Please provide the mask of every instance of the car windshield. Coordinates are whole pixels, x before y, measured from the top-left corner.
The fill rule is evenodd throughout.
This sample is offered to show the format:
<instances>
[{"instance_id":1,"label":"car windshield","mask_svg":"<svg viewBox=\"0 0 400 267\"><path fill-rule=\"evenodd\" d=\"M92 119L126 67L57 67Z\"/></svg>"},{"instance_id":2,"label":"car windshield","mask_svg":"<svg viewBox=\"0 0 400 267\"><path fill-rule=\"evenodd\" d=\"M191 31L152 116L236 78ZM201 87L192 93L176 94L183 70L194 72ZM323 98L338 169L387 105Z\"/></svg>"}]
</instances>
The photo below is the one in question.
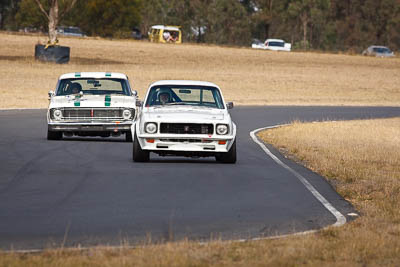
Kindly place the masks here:
<instances>
[{"instance_id":1,"label":"car windshield","mask_svg":"<svg viewBox=\"0 0 400 267\"><path fill-rule=\"evenodd\" d=\"M272 41L273 42L268 42L268 46L285 47L284 46L284 42L280 42Z\"/></svg>"},{"instance_id":2,"label":"car windshield","mask_svg":"<svg viewBox=\"0 0 400 267\"><path fill-rule=\"evenodd\" d=\"M157 106L180 105L187 105L202 106L214 108L223 109L224 107L221 95L218 88L210 86L201 86L179 85L164 85L162 86L155 86L150 89L146 102L146 107Z\"/></svg>"},{"instance_id":3,"label":"car windshield","mask_svg":"<svg viewBox=\"0 0 400 267\"><path fill-rule=\"evenodd\" d=\"M83 33L79 30L81 29L75 28L66 28L65 27L64 32L69 33L79 33L77 34Z\"/></svg>"},{"instance_id":4,"label":"car windshield","mask_svg":"<svg viewBox=\"0 0 400 267\"><path fill-rule=\"evenodd\" d=\"M372 49L374 50L373 51L377 53L391 53L390 49L383 47L376 47Z\"/></svg>"},{"instance_id":5,"label":"car windshield","mask_svg":"<svg viewBox=\"0 0 400 267\"><path fill-rule=\"evenodd\" d=\"M126 95L131 95L130 87L126 79L106 78L97 79L93 78L73 78L69 79L62 79L59 83L55 94L61 96L77 94L81 92L84 94L99 95L107 95L111 94Z\"/></svg>"}]
</instances>

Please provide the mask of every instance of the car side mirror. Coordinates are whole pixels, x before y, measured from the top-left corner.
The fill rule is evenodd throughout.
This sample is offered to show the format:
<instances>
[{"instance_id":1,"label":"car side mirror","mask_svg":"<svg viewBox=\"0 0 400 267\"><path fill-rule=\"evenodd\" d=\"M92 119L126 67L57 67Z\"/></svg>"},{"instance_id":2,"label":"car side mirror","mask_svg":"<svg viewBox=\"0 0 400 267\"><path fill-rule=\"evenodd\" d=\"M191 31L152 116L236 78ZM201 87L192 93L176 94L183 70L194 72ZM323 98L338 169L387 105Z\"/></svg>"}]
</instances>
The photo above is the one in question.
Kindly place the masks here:
<instances>
[{"instance_id":1,"label":"car side mirror","mask_svg":"<svg viewBox=\"0 0 400 267\"><path fill-rule=\"evenodd\" d=\"M234 105L234 103L232 102L228 102L226 105L227 109L233 109Z\"/></svg>"},{"instance_id":2,"label":"car side mirror","mask_svg":"<svg viewBox=\"0 0 400 267\"><path fill-rule=\"evenodd\" d=\"M137 99L136 102L136 107L141 107L143 103L142 102L141 100Z\"/></svg>"},{"instance_id":3,"label":"car side mirror","mask_svg":"<svg viewBox=\"0 0 400 267\"><path fill-rule=\"evenodd\" d=\"M137 96L138 94L136 90L132 90L131 92L133 96Z\"/></svg>"},{"instance_id":4,"label":"car side mirror","mask_svg":"<svg viewBox=\"0 0 400 267\"><path fill-rule=\"evenodd\" d=\"M53 97L55 95L54 91L50 90L48 93L49 99Z\"/></svg>"}]
</instances>

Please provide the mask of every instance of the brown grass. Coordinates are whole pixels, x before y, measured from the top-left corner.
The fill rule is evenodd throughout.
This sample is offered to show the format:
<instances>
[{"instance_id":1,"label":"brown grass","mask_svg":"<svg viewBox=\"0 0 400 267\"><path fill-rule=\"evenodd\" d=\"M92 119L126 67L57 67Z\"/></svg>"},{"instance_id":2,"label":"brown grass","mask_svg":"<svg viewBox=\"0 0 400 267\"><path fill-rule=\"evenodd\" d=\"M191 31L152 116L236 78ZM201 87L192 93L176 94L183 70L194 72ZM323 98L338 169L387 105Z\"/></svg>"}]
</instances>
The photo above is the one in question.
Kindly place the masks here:
<instances>
[{"instance_id":1,"label":"brown grass","mask_svg":"<svg viewBox=\"0 0 400 267\"><path fill-rule=\"evenodd\" d=\"M352 252L355 257L368 258L377 265L390 263L396 266L400 265L400 118L376 120L315 123L305 123L295 122L290 126L262 132L258 135L266 142L273 144L286 154L291 155L302 162L309 168L325 176L335 185L338 192L353 204L364 216L342 230L337 231L339 239L345 237L351 237L353 245L346 244L345 248Z\"/></svg>"},{"instance_id":2,"label":"brown grass","mask_svg":"<svg viewBox=\"0 0 400 267\"><path fill-rule=\"evenodd\" d=\"M215 241L204 245L194 242L184 241L173 243L140 246L135 249L99 247L81 251L51 250L36 254L0 254L0 266L301 266L400 266L400 118L363 121L312 123L301 123L297 122L290 126L259 133L262 138L289 153L305 163L308 167L325 175L335 184L339 192L355 205L362 214L360 218L339 228L328 228L315 234L279 239L237 243Z\"/></svg>"},{"instance_id":3,"label":"brown grass","mask_svg":"<svg viewBox=\"0 0 400 267\"><path fill-rule=\"evenodd\" d=\"M283 53L255 50L248 48L238 48L188 44L178 45L152 44L146 41L120 40L112 40L92 38L60 38L60 44L71 47L71 63L64 65L38 62L34 60L34 45L39 42L43 43L47 40L45 36L25 35L13 35L0 32L0 92L2 96L0 100L0 108L47 108L47 92L55 87L58 76L66 72L87 71L112 71L126 73L130 78L134 88L143 97L150 83L162 79L184 79L205 80L217 83L222 87L225 98L241 105L371 105L400 106L400 75L400 58L387 59L334 54L310 53L297 52Z\"/></svg>"}]
</instances>

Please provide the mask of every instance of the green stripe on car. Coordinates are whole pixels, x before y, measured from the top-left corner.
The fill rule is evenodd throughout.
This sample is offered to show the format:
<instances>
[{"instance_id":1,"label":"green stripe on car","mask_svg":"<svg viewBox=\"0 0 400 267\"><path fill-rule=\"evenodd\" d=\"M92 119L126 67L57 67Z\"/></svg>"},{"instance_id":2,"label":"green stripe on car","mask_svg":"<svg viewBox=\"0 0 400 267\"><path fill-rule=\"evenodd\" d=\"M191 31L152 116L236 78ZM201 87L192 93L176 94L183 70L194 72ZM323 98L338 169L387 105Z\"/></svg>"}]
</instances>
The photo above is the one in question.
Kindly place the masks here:
<instances>
[{"instance_id":1,"label":"green stripe on car","mask_svg":"<svg viewBox=\"0 0 400 267\"><path fill-rule=\"evenodd\" d=\"M106 95L105 98L105 106L110 106L111 102L111 96L110 95Z\"/></svg>"}]
</instances>

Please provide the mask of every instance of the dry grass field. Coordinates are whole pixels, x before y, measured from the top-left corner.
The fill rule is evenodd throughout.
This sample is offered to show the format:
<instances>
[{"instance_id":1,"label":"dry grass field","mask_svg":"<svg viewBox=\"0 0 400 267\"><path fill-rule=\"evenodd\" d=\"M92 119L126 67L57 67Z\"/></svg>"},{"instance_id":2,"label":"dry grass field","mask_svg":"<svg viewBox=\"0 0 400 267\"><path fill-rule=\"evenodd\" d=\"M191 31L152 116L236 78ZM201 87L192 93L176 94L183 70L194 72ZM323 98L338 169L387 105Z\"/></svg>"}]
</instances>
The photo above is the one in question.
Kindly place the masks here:
<instances>
[{"instance_id":1,"label":"dry grass field","mask_svg":"<svg viewBox=\"0 0 400 267\"><path fill-rule=\"evenodd\" d=\"M340 230L332 230L335 234L332 240L351 239L348 244L342 244L344 248L335 247L335 252L344 250L355 258L348 263L357 264L362 262L372 266L385 265L400 266L400 118L375 120L316 123L305 123L295 122L290 126L262 132L258 135L266 142L270 143L277 147L285 154L292 156L311 169L325 176L336 187L337 191L355 206L363 216Z\"/></svg>"},{"instance_id":2,"label":"dry grass field","mask_svg":"<svg viewBox=\"0 0 400 267\"><path fill-rule=\"evenodd\" d=\"M190 79L211 81L221 86L226 99L232 101L239 105L371 105L400 106L400 57L388 59L335 54L310 53L294 52L288 53L254 50L250 48L239 48L189 44L177 45L155 44L145 41L123 40L112 40L92 38L60 38L60 45L71 46L71 60L69 64L61 65L34 61L34 45L39 42L44 43L47 37L36 35L24 35L0 33L0 108L47 108L47 92L55 87L58 76L66 72L89 71L112 71L126 73L130 78L134 88L143 97L150 83L162 79Z\"/></svg>"}]
</instances>

